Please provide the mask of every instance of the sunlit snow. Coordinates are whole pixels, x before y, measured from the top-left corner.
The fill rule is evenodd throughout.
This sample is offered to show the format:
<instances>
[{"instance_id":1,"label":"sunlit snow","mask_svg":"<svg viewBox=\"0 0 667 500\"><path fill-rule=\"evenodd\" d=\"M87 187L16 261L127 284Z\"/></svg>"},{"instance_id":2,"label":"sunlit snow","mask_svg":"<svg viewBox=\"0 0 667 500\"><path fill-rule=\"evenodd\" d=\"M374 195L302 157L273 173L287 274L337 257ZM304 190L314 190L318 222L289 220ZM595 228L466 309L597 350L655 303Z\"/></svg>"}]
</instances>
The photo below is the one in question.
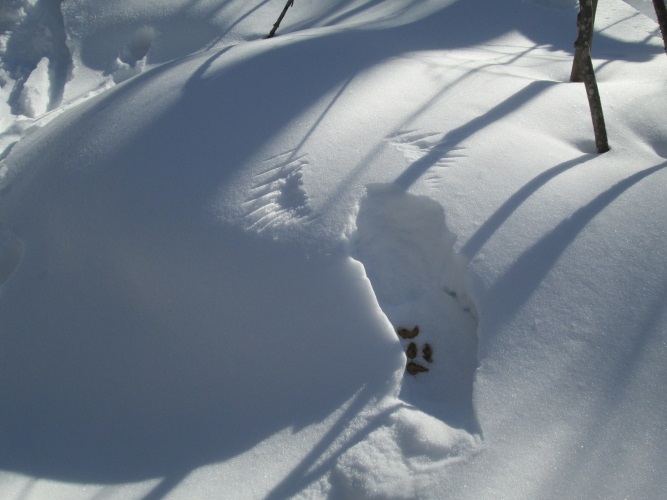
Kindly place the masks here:
<instances>
[{"instance_id":1,"label":"sunlit snow","mask_svg":"<svg viewBox=\"0 0 667 500\"><path fill-rule=\"evenodd\" d=\"M667 487L662 468L667 459L667 219L667 141L665 137L667 57L647 0L600 0L592 49L612 151L596 154L584 85L569 82L578 7L575 0L296 0L272 40L264 39L286 2L277 0L63 0L16 0L0 9L0 498L42 499L339 498L662 498Z\"/></svg>"}]
</instances>

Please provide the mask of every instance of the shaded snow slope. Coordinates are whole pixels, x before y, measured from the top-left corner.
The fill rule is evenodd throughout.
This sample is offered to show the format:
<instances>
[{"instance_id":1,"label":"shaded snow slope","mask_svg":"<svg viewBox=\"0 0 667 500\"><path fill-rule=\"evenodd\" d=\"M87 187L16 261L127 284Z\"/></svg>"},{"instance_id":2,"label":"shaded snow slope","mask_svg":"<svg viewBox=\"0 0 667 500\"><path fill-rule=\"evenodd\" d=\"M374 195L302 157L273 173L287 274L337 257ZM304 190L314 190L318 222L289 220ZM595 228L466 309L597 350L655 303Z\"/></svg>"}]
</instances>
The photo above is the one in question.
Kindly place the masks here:
<instances>
[{"instance_id":1,"label":"shaded snow slope","mask_svg":"<svg viewBox=\"0 0 667 500\"><path fill-rule=\"evenodd\" d=\"M217 46L222 47L239 42L261 39L268 33L283 6L267 0L238 1L218 0L174 0L149 2L93 0L11 0L0 5L0 154L6 153L30 125L41 126L65 109L157 65ZM279 32L286 33L316 26L334 25L404 23L423 16L442 7L441 0L432 0L406 3L402 0L383 0L382 5L370 0L337 0L325 2L302 2L298 9L291 9ZM48 62L48 79L43 67L37 67L41 60L43 66Z\"/></svg>"},{"instance_id":2,"label":"shaded snow slope","mask_svg":"<svg viewBox=\"0 0 667 500\"><path fill-rule=\"evenodd\" d=\"M396 2L339 2L320 12L321 3L303 2L312 18L296 16L277 39L245 41L243 33L209 50L150 67L173 15L215 19L216 2L168 3L161 19L154 2L125 3L122 16L101 1L88 3L120 38L90 57L128 72L113 87L51 116L3 156L0 171L0 496L36 498L221 498L353 497L398 498L658 498L666 486L660 466L667 458L664 350L667 342L664 194L667 181L664 86L667 60L653 23L620 1L601 1L594 55L613 150L596 156L583 86L568 83L576 10L513 0L462 0L451 2L411 2L403 13ZM249 25L274 2L226 2L220 11ZM203 33L187 34L155 63L201 49ZM80 41L96 30L80 18ZM405 368L411 362L429 370L410 375ZM415 338L396 336L417 326ZM143 24L144 14L165 25ZM73 43L73 57L88 57ZM300 22L317 29L295 31Z\"/></svg>"}]
</instances>

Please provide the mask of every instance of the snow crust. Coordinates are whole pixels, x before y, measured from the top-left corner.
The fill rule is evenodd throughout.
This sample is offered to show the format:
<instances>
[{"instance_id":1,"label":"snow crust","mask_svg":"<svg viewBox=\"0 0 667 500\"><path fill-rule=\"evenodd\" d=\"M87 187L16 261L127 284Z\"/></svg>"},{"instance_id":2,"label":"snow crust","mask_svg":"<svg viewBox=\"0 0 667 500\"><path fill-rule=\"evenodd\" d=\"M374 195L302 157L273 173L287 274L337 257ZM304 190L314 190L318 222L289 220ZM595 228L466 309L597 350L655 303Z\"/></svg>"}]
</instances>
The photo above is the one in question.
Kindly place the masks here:
<instances>
[{"instance_id":1,"label":"snow crust","mask_svg":"<svg viewBox=\"0 0 667 500\"><path fill-rule=\"evenodd\" d=\"M593 53L612 150L596 155L584 87L568 83L576 18L575 2L504 0L350 0L294 2L276 39L262 40L284 3L270 1L10 1L0 10L2 73L0 190L0 498L660 498L667 487L661 465L666 461L667 250L665 53L656 23L621 0L599 2Z\"/></svg>"}]
</instances>

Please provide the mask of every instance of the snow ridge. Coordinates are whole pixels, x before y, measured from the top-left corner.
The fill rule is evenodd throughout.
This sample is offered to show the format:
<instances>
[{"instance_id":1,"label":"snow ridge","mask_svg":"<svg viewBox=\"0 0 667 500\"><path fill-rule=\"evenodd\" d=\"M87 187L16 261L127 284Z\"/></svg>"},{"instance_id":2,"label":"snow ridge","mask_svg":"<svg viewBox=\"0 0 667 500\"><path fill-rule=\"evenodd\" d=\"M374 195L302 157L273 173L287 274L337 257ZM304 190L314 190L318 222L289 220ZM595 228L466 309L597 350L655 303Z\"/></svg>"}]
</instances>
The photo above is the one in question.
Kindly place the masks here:
<instances>
[{"instance_id":1,"label":"snow ridge","mask_svg":"<svg viewBox=\"0 0 667 500\"><path fill-rule=\"evenodd\" d=\"M279 225L286 225L298 222L305 222L312 216L308 197L303 186L303 170L309 165L306 153L299 156L295 150L291 150L264 160L269 167L254 175L254 186L248 191L252 194L243 202L244 215L250 229L260 232L272 226Z\"/></svg>"},{"instance_id":2,"label":"snow ridge","mask_svg":"<svg viewBox=\"0 0 667 500\"><path fill-rule=\"evenodd\" d=\"M391 135L387 139L388 142L404 155L407 160L411 162L419 161L427 155L434 157L432 163L434 167L445 167L450 166L453 160L464 156L455 152L460 151L464 148L451 148L449 144L443 144L444 133L425 132L418 130L404 130Z\"/></svg>"},{"instance_id":3,"label":"snow ridge","mask_svg":"<svg viewBox=\"0 0 667 500\"><path fill-rule=\"evenodd\" d=\"M433 188L441 187L444 170L452 165L456 159L467 157L461 153L465 148L455 147L444 141L444 134L440 133L426 132L418 130L404 130L390 136L386 140L412 164L427 160L429 164L423 177L424 182Z\"/></svg>"}]
</instances>

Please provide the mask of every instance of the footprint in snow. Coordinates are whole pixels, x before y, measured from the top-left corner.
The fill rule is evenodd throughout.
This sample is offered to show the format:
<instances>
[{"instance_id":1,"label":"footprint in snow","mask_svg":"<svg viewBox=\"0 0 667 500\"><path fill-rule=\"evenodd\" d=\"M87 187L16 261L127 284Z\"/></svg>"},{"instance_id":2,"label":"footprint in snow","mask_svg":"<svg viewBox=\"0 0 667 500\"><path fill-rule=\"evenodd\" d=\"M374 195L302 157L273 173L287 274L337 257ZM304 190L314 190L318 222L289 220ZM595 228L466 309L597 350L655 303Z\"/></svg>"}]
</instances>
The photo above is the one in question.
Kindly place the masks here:
<instances>
[{"instance_id":1,"label":"footprint in snow","mask_svg":"<svg viewBox=\"0 0 667 500\"><path fill-rule=\"evenodd\" d=\"M338 458L330 477L334 496L358 495L361 490L377 498L418 497L421 475L440 467L445 469L455 462L468 459L480 450L481 434L472 403L473 379L477 364L477 324L472 304L467 302L462 280L463 260L452 252L455 237L446 227L444 209L432 199L407 193L394 184L370 184L359 206L354 234L350 237L354 257L362 263L381 307L393 325L406 358L405 372L399 396L406 404L390 414L385 422Z\"/></svg>"},{"instance_id":2,"label":"footprint in snow","mask_svg":"<svg viewBox=\"0 0 667 500\"><path fill-rule=\"evenodd\" d=\"M395 328L406 357L406 375L403 380L400 396L402 400L440 419L449 425L476 433L480 431L472 404L473 379L477 364L477 323L473 306L466 297L464 279L464 265L461 257L452 252L455 237L446 227L444 210L438 203L427 197L409 194L392 184L372 184L367 187L367 195L361 201L356 221L356 230L351 239L354 257L362 263L381 307Z\"/></svg>"},{"instance_id":3,"label":"footprint in snow","mask_svg":"<svg viewBox=\"0 0 667 500\"><path fill-rule=\"evenodd\" d=\"M415 342L409 342L405 351L407 360L406 365L406 372L411 375L415 375L421 373L428 372L429 369L415 361L418 355L419 350ZM415 339L419 333L419 328L418 325L409 330L400 326L396 331L400 339ZM433 362L431 345L425 342L421 349L423 359L429 363Z\"/></svg>"}]
</instances>

